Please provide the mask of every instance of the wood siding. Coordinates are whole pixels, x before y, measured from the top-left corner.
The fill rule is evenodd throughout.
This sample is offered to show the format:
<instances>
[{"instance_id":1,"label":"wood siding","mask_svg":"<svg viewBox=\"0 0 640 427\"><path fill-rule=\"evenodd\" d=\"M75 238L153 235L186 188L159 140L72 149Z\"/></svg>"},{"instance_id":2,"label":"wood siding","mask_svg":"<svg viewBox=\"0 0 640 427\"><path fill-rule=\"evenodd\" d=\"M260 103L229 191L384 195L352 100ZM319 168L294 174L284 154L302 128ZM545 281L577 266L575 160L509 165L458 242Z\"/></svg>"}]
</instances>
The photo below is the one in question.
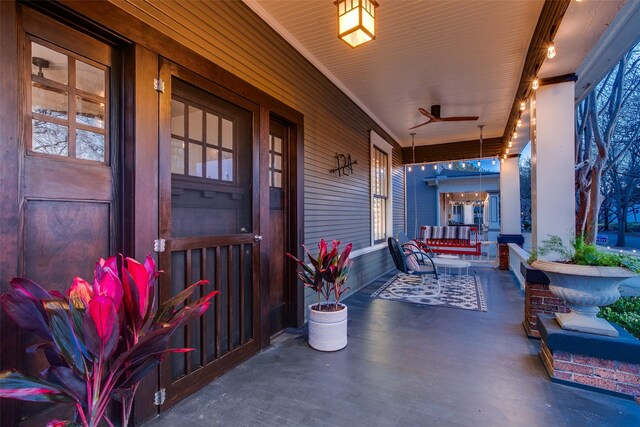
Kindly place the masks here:
<instances>
[{"instance_id":1,"label":"wood siding","mask_svg":"<svg viewBox=\"0 0 640 427\"><path fill-rule=\"evenodd\" d=\"M404 194L400 148L383 130L320 72L242 2L177 2L117 1L115 5L263 91L301 112L305 118L304 153L305 241L312 248L322 238L353 242L355 250L369 246L371 235L369 130L373 129L393 145L394 228L404 229ZM348 154L359 163L354 166L353 175L340 177L328 171L335 167L335 153Z\"/></svg>"},{"instance_id":2,"label":"wood siding","mask_svg":"<svg viewBox=\"0 0 640 427\"><path fill-rule=\"evenodd\" d=\"M434 186L429 186L425 180L427 178L434 178L435 172L430 164L426 166L425 171L420 170L420 167L414 167L412 172L407 174L406 190L407 194L407 208L406 212L407 220L407 235L410 237L418 237L420 227L424 225L437 225L436 218L437 188Z\"/></svg>"}]
</instances>

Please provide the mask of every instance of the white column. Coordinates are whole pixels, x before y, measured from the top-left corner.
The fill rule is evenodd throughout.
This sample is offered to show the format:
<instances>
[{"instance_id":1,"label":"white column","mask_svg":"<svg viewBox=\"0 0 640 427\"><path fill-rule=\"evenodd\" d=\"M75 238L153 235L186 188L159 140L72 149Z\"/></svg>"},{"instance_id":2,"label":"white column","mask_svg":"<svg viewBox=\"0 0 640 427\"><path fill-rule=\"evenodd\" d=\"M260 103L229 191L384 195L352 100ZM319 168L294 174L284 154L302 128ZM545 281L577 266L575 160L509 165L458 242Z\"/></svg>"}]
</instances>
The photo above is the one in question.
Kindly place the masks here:
<instances>
[{"instance_id":1,"label":"white column","mask_svg":"<svg viewBox=\"0 0 640 427\"><path fill-rule=\"evenodd\" d=\"M500 165L500 190L501 224L501 233L504 235L521 235L520 189L519 157L509 157Z\"/></svg>"},{"instance_id":2,"label":"white column","mask_svg":"<svg viewBox=\"0 0 640 427\"><path fill-rule=\"evenodd\" d=\"M474 220L474 206L472 205L465 205L467 204L463 205L463 215L462 220L463 224L473 224Z\"/></svg>"},{"instance_id":3,"label":"white column","mask_svg":"<svg viewBox=\"0 0 640 427\"><path fill-rule=\"evenodd\" d=\"M541 86L536 92L530 103L532 122L531 176L532 208L532 246L535 251L548 236L560 236L567 245L575 234L574 131L575 92L573 81ZM549 260L558 259L557 255L552 254L544 258Z\"/></svg>"}]
</instances>

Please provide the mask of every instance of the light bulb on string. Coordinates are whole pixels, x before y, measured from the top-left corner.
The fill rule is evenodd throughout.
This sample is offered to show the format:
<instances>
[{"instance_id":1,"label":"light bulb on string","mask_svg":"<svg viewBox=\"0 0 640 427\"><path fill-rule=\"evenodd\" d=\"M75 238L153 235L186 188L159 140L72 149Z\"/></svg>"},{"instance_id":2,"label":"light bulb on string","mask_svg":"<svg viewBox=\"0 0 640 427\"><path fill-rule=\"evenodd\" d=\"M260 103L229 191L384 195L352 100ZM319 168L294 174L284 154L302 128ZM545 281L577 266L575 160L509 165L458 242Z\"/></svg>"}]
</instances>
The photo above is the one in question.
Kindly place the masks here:
<instances>
[{"instance_id":1,"label":"light bulb on string","mask_svg":"<svg viewBox=\"0 0 640 427\"><path fill-rule=\"evenodd\" d=\"M423 164L421 167L422 172L423 171L425 170L425 166Z\"/></svg>"},{"instance_id":2,"label":"light bulb on string","mask_svg":"<svg viewBox=\"0 0 640 427\"><path fill-rule=\"evenodd\" d=\"M448 164L448 169L452 169L453 166L451 162Z\"/></svg>"},{"instance_id":3,"label":"light bulb on string","mask_svg":"<svg viewBox=\"0 0 640 427\"><path fill-rule=\"evenodd\" d=\"M526 109L526 102L524 101L522 101L520 105L520 110L523 111Z\"/></svg>"},{"instance_id":4,"label":"light bulb on string","mask_svg":"<svg viewBox=\"0 0 640 427\"><path fill-rule=\"evenodd\" d=\"M437 170L438 167L437 164L434 164L433 167L434 170Z\"/></svg>"},{"instance_id":5,"label":"light bulb on string","mask_svg":"<svg viewBox=\"0 0 640 427\"><path fill-rule=\"evenodd\" d=\"M477 163L477 166L480 167L481 166L481 162L480 159Z\"/></svg>"},{"instance_id":6,"label":"light bulb on string","mask_svg":"<svg viewBox=\"0 0 640 427\"><path fill-rule=\"evenodd\" d=\"M501 159L501 163L504 163L504 159L505 158Z\"/></svg>"},{"instance_id":7,"label":"light bulb on string","mask_svg":"<svg viewBox=\"0 0 640 427\"><path fill-rule=\"evenodd\" d=\"M518 119L517 123L517 127L521 127L522 125L522 120L520 119Z\"/></svg>"},{"instance_id":8,"label":"light bulb on string","mask_svg":"<svg viewBox=\"0 0 640 427\"><path fill-rule=\"evenodd\" d=\"M462 168L466 168L466 165L464 161L462 161L462 165L461 163Z\"/></svg>"},{"instance_id":9,"label":"light bulb on string","mask_svg":"<svg viewBox=\"0 0 640 427\"><path fill-rule=\"evenodd\" d=\"M492 159L492 165L495 165L496 163L496 159L494 159L496 158Z\"/></svg>"},{"instance_id":10,"label":"light bulb on string","mask_svg":"<svg viewBox=\"0 0 640 427\"><path fill-rule=\"evenodd\" d=\"M537 78L533 80L532 84L532 88L533 90L537 90L539 87L539 81Z\"/></svg>"},{"instance_id":11,"label":"light bulb on string","mask_svg":"<svg viewBox=\"0 0 640 427\"><path fill-rule=\"evenodd\" d=\"M517 131L514 131L513 136L514 139L517 139L518 136Z\"/></svg>"},{"instance_id":12,"label":"light bulb on string","mask_svg":"<svg viewBox=\"0 0 640 427\"><path fill-rule=\"evenodd\" d=\"M412 167L410 166L408 166L408 172L411 172L412 171Z\"/></svg>"},{"instance_id":13,"label":"light bulb on string","mask_svg":"<svg viewBox=\"0 0 640 427\"><path fill-rule=\"evenodd\" d=\"M509 154L509 150L510 151L508 147L506 150L506 154Z\"/></svg>"},{"instance_id":14,"label":"light bulb on string","mask_svg":"<svg viewBox=\"0 0 640 427\"><path fill-rule=\"evenodd\" d=\"M547 57L550 59L554 58L556 55L556 49L554 44L552 43L548 46L547 51Z\"/></svg>"},{"instance_id":15,"label":"light bulb on string","mask_svg":"<svg viewBox=\"0 0 640 427\"><path fill-rule=\"evenodd\" d=\"M508 146L510 149L512 147L513 143L512 141L509 141Z\"/></svg>"}]
</instances>

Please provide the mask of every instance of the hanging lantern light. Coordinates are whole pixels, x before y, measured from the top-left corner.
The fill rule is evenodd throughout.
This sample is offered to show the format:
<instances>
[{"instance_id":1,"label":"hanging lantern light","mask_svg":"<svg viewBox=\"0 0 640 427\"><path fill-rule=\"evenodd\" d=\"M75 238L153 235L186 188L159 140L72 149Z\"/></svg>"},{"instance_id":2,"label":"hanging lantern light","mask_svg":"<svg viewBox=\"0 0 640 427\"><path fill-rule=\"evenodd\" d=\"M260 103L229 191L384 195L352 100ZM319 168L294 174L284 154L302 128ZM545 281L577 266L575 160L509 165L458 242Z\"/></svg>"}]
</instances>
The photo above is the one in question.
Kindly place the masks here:
<instances>
[{"instance_id":1,"label":"hanging lantern light","mask_svg":"<svg viewBox=\"0 0 640 427\"><path fill-rule=\"evenodd\" d=\"M337 6L338 20L338 37L354 48L362 44L375 39L375 9L380 5L374 0L338 0L333 3Z\"/></svg>"}]
</instances>

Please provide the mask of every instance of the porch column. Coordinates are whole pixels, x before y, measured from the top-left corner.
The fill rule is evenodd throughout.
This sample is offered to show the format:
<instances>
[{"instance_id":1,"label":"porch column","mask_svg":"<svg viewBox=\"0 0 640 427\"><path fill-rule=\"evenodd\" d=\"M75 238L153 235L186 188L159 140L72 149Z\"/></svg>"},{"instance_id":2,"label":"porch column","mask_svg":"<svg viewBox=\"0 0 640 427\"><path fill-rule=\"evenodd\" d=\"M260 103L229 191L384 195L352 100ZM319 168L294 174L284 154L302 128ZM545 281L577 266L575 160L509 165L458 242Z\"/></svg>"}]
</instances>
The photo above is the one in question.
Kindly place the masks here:
<instances>
[{"instance_id":1,"label":"porch column","mask_svg":"<svg viewBox=\"0 0 640 427\"><path fill-rule=\"evenodd\" d=\"M501 222L500 226L501 234L497 237L499 249L499 266L501 270L509 270L509 252L508 243L515 243L522 246L524 239L521 233L520 189L519 162L519 156L514 156L506 159L500 166L500 210Z\"/></svg>"},{"instance_id":2,"label":"porch column","mask_svg":"<svg viewBox=\"0 0 640 427\"><path fill-rule=\"evenodd\" d=\"M531 131L532 146L531 151L532 233L532 249L537 250L544 240L555 235L561 237L566 244L575 236L574 129L575 89L573 80L559 83L543 85L535 93L530 102L532 122ZM550 254L543 258L547 260L558 259L558 254Z\"/></svg>"},{"instance_id":3,"label":"porch column","mask_svg":"<svg viewBox=\"0 0 640 427\"><path fill-rule=\"evenodd\" d=\"M500 209L499 207L501 202L499 193L495 191L487 191L488 195L488 221L487 240L491 242L496 242L500 231ZM494 246L489 245L487 248L487 255L490 257L496 256Z\"/></svg>"}]
</instances>

